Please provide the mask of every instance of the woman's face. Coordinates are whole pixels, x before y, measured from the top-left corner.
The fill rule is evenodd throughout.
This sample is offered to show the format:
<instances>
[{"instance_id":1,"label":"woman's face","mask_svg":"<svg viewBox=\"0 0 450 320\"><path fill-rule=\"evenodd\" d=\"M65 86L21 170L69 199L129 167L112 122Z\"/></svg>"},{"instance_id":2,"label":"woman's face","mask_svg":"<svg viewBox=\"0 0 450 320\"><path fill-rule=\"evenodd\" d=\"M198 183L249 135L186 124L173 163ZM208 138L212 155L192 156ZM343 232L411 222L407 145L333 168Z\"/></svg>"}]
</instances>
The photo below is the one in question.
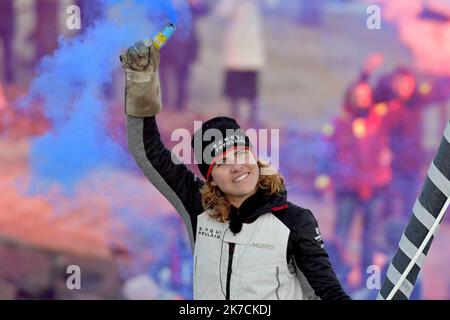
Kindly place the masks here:
<instances>
[{"instance_id":1,"label":"woman's face","mask_svg":"<svg viewBox=\"0 0 450 320\"><path fill-rule=\"evenodd\" d=\"M256 193L258 180L259 180L259 168L256 159L251 151L243 149L238 149L224 154L222 158L217 160L211 172L212 179L211 184L218 187L227 197L231 204L237 207L239 207L245 199Z\"/></svg>"}]
</instances>

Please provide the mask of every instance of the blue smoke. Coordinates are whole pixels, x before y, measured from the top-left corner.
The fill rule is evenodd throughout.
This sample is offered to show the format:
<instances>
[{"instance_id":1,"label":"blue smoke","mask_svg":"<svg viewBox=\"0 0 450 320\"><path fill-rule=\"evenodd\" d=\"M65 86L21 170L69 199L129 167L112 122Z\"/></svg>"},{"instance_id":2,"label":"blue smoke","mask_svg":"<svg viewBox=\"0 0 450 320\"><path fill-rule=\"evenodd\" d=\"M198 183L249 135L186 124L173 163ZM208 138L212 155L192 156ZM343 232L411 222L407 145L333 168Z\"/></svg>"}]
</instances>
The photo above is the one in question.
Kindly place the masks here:
<instances>
[{"instance_id":1,"label":"blue smoke","mask_svg":"<svg viewBox=\"0 0 450 320\"><path fill-rule=\"evenodd\" d=\"M189 29L191 15L187 3L183 1L175 7L170 0L155 0L149 1L139 0L131 1L105 0L97 3L101 8L102 14L91 27L75 37L68 39L63 37L59 38L59 48L51 55L44 58L37 69L38 76L33 80L29 94L21 103L22 107L29 108L37 101L42 102L45 115L50 120L52 129L48 133L33 140L30 155L30 165L32 173L32 192L43 191L54 183L61 185L66 193L70 193L79 181L100 167L121 167L130 162L126 151L112 139L105 125L113 111L103 88L111 84L113 72L120 67L119 55L137 41L154 35L168 22L174 22L181 29Z\"/></svg>"}]
</instances>

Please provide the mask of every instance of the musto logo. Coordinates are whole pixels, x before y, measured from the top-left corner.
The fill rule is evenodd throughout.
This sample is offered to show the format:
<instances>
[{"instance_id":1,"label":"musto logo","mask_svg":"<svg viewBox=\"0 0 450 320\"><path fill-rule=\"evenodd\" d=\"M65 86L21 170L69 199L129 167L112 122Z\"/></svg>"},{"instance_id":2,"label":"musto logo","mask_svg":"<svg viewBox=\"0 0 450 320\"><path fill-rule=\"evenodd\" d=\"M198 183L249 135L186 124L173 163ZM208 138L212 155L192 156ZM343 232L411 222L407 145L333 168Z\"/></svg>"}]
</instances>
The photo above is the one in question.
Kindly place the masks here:
<instances>
[{"instance_id":1,"label":"musto logo","mask_svg":"<svg viewBox=\"0 0 450 320\"><path fill-rule=\"evenodd\" d=\"M273 250L274 248L274 246L270 244L253 243L249 246L251 247L261 249L269 250Z\"/></svg>"}]
</instances>

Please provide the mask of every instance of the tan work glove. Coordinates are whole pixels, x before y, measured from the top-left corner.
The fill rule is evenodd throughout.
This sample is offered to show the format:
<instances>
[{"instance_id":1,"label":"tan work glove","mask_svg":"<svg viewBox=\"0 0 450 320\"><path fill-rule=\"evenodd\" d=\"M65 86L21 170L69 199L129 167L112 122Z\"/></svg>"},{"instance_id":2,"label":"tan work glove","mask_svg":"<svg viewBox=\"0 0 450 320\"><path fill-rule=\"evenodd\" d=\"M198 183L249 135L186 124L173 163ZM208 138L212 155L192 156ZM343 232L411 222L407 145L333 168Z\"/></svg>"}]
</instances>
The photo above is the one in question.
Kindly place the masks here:
<instances>
[{"instance_id":1,"label":"tan work glove","mask_svg":"<svg viewBox=\"0 0 450 320\"><path fill-rule=\"evenodd\" d=\"M160 55L159 50L154 47L147 48L142 42L138 42L135 46L129 48L126 53L119 57L125 70L126 77L125 90L125 113L130 116L137 117L147 117L154 116L160 112L162 108L160 85L158 70L160 59Z\"/></svg>"}]
</instances>

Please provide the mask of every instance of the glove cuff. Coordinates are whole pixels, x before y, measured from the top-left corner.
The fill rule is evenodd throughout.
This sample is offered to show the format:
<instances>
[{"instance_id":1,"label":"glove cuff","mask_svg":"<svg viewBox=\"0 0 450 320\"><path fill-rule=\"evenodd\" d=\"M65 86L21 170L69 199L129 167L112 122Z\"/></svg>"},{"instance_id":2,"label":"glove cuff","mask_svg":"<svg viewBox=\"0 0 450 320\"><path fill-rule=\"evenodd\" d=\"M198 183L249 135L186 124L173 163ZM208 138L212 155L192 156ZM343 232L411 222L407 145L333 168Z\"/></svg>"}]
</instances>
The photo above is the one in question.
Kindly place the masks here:
<instances>
[{"instance_id":1,"label":"glove cuff","mask_svg":"<svg viewBox=\"0 0 450 320\"><path fill-rule=\"evenodd\" d=\"M152 73L144 72L140 72L128 69L125 69L126 76L125 93L125 113L130 116L137 117L149 117L157 115L161 111L162 106L159 75L157 71Z\"/></svg>"}]
</instances>

